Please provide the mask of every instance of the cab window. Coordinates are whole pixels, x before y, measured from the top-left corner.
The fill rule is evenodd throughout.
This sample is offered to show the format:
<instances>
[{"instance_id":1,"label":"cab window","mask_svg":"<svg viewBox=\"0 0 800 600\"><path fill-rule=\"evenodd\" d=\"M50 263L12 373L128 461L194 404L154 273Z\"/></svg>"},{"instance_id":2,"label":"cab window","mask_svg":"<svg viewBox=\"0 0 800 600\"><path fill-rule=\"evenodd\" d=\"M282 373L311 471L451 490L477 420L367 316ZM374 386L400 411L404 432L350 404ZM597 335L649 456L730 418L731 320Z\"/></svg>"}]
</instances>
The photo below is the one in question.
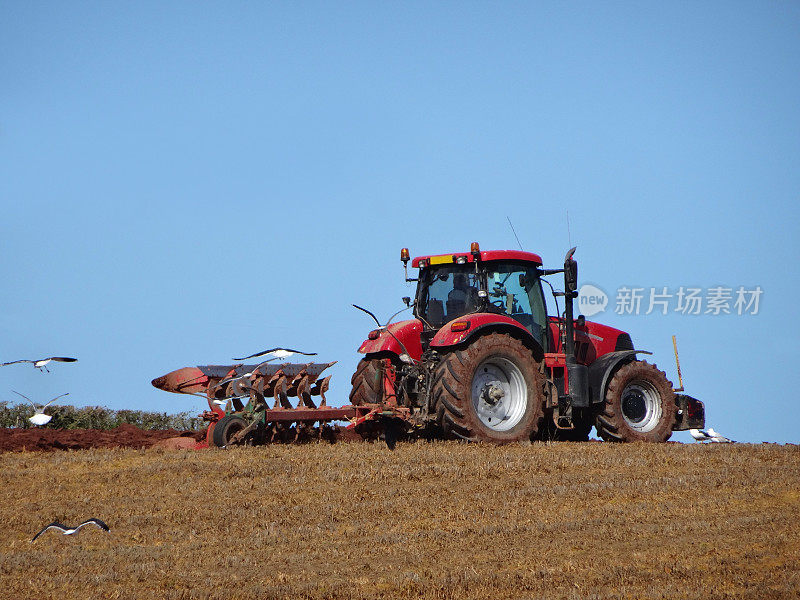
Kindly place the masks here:
<instances>
[{"instance_id":1,"label":"cab window","mask_svg":"<svg viewBox=\"0 0 800 600\"><path fill-rule=\"evenodd\" d=\"M528 266L508 264L494 266L490 264L487 267L487 288L490 306L490 310L507 315L516 320L530 331L534 338L545 348L545 335L547 323L546 311L540 281L536 270Z\"/></svg>"},{"instance_id":2,"label":"cab window","mask_svg":"<svg viewBox=\"0 0 800 600\"><path fill-rule=\"evenodd\" d=\"M481 289L479 275L475 273L474 267L457 265L450 265L427 270L424 276L425 287L420 302L420 315L432 326L437 328L452 320L477 310L480 305L479 289Z\"/></svg>"}]
</instances>

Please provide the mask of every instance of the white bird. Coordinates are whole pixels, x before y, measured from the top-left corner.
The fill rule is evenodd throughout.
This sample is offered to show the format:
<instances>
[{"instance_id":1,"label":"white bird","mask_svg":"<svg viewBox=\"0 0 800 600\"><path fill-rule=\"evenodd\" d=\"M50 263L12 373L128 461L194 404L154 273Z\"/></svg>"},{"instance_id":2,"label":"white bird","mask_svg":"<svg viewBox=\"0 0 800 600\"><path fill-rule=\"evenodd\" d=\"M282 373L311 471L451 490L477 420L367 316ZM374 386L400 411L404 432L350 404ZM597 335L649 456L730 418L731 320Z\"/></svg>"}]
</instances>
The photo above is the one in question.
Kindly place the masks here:
<instances>
[{"instance_id":1,"label":"white bird","mask_svg":"<svg viewBox=\"0 0 800 600\"><path fill-rule=\"evenodd\" d=\"M286 358L295 354L302 354L308 356L314 356L318 353L308 353L296 350L284 348L273 348L259 352L246 357L239 358L235 358L232 360L245 360L266 355L272 355L276 358L270 359L271 360ZM270 362L269 360L264 362Z\"/></svg>"},{"instance_id":2,"label":"white bird","mask_svg":"<svg viewBox=\"0 0 800 600\"><path fill-rule=\"evenodd\" d=\"M63 357L47 357L42 359L28 360L24 359L1 363L0 366L5 366L20 363L30 363L41 371L43 369L49 373L49 369L45 366L51 361L62 362L76 362L77 358Z\"/></svg>"},{"instance_id":3,"label":"white bird","mask_svg":"<svg viewBox=\"0 0 800 600\"><path fill-rule=\"evenodd\" d=\"M55 528L61 531L65 535L73 535L84 526L90 524L95 525L104 531L109 532L109 527L101 520L94 517L83 522L74 528L68 527L58 522L54 522L46 526L41 530L32 538L31 542L35 541L40 536L46 531L51 528Z\"/></svg>"},{"instance_id":4,"label":"white bird","mask_svg":"<svg viewBox=\"0 0 800 600\"><path fill-rule=\"evenodd\" d=\"M734 443L734 441L717 433L713 428L708 428L707 433L710 437L712 442L725 443Z\"/></svg>"},{"instance_id":5,"label":"white bird","mask_svg":"<svg viewBox=\"0 0 800 600\"><path fill-rule=\"evenodd\" d=\"M35 425L40 426L47 424L53 417L44 413L44 411L47 407L58 399L67 395L69 395L69 393L62 394L54 398L40 408L27 397L20 393L12 390L16 394L26 399L34 408L34 415L28 420Z\"/></svg>"},{"instance_id":6,"label":"white bird","mask_svg":"<svg viewBox=\"0 0 800 600\"><path fill-rule=\"evenodd\" d=\"M710 437L705 430L694 429L690 429L689 432L694 439L698 441L709 441Z\"/></svg>"},{"instance_id":7,"label":"white bird","mask_svg":"<svg viewBox=\"0 0 800 600\"><path fill-rule=\"evenodd\" d=\"M689 431L693 438L699 441L704 442L731 443L734 443L734 441L719 434L712 428L708 428L707 430L691 429Z\"/></svg>"}]
</instances>

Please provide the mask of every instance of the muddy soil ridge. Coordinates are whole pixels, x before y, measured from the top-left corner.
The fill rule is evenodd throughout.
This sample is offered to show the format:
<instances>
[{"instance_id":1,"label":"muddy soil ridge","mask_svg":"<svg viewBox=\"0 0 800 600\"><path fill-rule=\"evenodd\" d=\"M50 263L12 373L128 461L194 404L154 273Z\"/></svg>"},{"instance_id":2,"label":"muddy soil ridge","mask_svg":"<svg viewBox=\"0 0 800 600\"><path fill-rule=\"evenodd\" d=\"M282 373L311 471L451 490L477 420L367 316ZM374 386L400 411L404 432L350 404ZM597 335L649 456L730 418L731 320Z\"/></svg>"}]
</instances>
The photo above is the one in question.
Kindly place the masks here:
<instances>
[{"instance_id":1,"label":"muddy soil ridge","mask_svg":"<svg viewBox=\"0 0 800 600\"><path fill-rule=\"evenodd\" d=\"M116 428L107 430L89 429L52 429L44 428L14 429L0 428L0 452L15 451L48 451L122 447L129 448L173 447L192 447L194 443L204 439L205 431L179 431L174 429L158 430L144 430L129 424L123 424Z\"/></svg>"}]
</instances>

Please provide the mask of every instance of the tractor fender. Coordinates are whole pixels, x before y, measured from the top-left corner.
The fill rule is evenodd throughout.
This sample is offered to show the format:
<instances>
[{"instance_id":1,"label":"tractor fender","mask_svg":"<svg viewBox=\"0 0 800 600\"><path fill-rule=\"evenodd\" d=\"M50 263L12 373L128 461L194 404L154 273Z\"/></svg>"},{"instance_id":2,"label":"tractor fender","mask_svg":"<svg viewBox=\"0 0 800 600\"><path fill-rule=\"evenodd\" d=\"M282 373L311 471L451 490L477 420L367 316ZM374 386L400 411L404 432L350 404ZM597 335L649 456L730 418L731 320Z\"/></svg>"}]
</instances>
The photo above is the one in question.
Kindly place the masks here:
<instances>
[{"instance_id":1,"label":"tractor fender","mask_svg":"<svg viewBox=\"0 0 800 600\"><path fill-rule=\"evenodd\" d=\"M544 351L541 345L531 334L528 330L517 321L507 316L493 313L474 313L457 318L441 327L430 343L431 348L439 349L460 344L468 341L477 336L491 331L506 332L521 338L525 344L532 348L535 360L540 361L544 359ZM453 331L453 326L457 323L466 323L465 329Z\"/></svg>"},{"instance_id":2,"label":"tractor fender","mask_svg":"<svg viewBox=\"0 0 800 600\"><path fill-rule=\"evenodd\" d=\"M621 351L608 352L600 357L588 366L589 374L589 394L592 403L599 403L604 401L606 388L609 381L618 367L629 362L636 360L636 354L652 354L652 352L641 350L625 350Z\"/></svg>"},{"instance_id":3,"label":"tractor fender","mask_svg":"<svg viewBox=\"0 0 800 600\"><path fill-rule=\"evenodd\" d=\"M422 355L421 334L423 330L423 323L419 320L414 319L391 324L383 329L377 329L370 333L370 337L362 343L358 350L361 354L390 353L400 356L407 353L413 360L420 360Z\"/></svg>"}]
</instances>

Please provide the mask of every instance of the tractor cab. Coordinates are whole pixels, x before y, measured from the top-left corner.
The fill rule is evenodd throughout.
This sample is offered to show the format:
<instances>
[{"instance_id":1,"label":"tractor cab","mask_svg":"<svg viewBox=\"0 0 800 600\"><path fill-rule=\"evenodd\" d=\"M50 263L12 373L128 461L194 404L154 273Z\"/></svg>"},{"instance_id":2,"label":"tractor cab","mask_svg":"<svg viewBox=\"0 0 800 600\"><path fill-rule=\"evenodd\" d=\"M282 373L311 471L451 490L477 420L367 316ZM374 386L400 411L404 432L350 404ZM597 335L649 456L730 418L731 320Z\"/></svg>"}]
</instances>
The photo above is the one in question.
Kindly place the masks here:
<instances>
[{"instance_id":1,"label":"tractor cab","mask_svg":"<svg viewBox=\"0 0 800 600\"><path fill-rule=\"evenodd\" d=\"M541 258L533 253L509 251L497 251L481 252L476 242L471 252L413 258L412 267L419 269L414 316L424 323L427 334L433 334L449 323L468 318L470 314L489 313L510 317L529 332L542 348L546 348L547 315L540 277Z\"/></svg>"}]
</instances>

